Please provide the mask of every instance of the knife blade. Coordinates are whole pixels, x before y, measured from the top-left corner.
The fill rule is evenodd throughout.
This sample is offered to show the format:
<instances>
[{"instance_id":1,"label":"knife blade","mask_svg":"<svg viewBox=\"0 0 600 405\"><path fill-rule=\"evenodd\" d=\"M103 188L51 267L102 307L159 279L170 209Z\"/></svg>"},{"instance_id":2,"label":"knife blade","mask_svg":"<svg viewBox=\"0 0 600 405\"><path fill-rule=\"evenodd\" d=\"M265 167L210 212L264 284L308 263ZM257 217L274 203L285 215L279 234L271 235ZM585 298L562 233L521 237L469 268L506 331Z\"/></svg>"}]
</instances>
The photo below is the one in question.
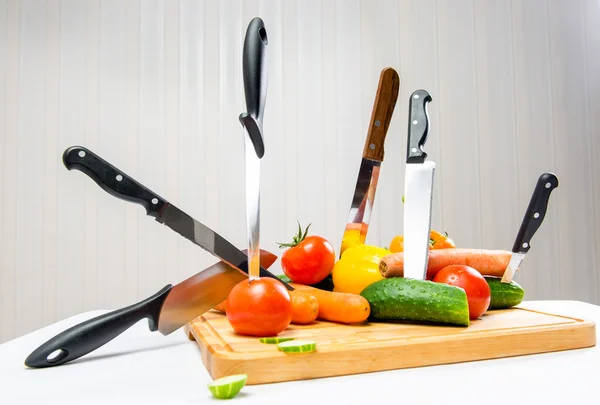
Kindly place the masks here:
<instances>
[{"instance_id":1,"label":"knife blade","mask_svg":"<svg viewBox=\"0 0 600 405\"><path fill-rule=\"evenodd\" d=\"M425 279L427 270L430 234L432 197L435 163L427 159L427 154L423 149L429 133L429 120L427 106L432 99L427 91L421 89L414 92L410 97L405 180L404 225L404 277L418 279Z\"/></svg>"},{"instance_id":2,"label":"knife blade","mask_svg":"<svg viewBox=\"0 0 600 405\"><path fill-rule=\"evenodd\" d=\"M267 32L262 19L255 17L248 25L244 41L242 66L243 70L243 78L247 112L240 114L239 119L243 129L245 152L246 208L248 247L250 261L249 272L250 280L259 277L260 259L259 253L260 239L260 160L264 154L263 127L263 116L266 99L267 85L267 54L266 50L268 43Z\"/></svg>"},{"instance_id":3,"label":"knife blade","mask_svg":"<svg viewBox=\"0 0 600 405\"><path fill-rule=\"evenodd\" d=\"M400 81L398 74L393 68L388 67L381 71L369 127L364 147L356 184L348 218L342 240L340 251L340 257L347 248L357 244L364 244L367 234L374 202L377 187L381 164L384 158L384 145L387 133L397 100Z\"/></svg>"},{"instance_id":4,"label":"knife blade","mask_svg":"<svg viewBox=\"0 0 600 405\"><path fill-rule=\"evenodd\" d=\"M122 171L118 169L85 147L73 146L65 150L63 154L63 163L68 170L79 170L96 182L101 188L114 197L141 205L145 208L147 215L176 232L185 238L231 266L248 274L248 256L223 237L202 223L181 210ZM275 278L284 284L288 290L294 290L291 286L263 268L260 268L260 276Z\"/></svg>"},{"instance_id":5,"label":"knife blade","mask_svg":"<svg viewBox=\"0 0 600 405\"><path fill-rule=\"evenodd\" d=\"M531 246L531 239L539 228L545 217L551 193L559 184L558 179L554 173L546 172L539 177L526 211L513 246L511 258L509 263L503 274L501 281L505 283L510 283L520 267Z\"/></svg>"},{"instance_id":6,"label":"knife blade","mask_svg":"<svg viewBox=\"0 0 600 405\"><path fill-rule=\"evenodd\" d=\"M214 307L224 300L235 285L248 276L224 262L220 261L174 286L170 283L153 295L139 302L84 321L67 329L45 342L28 355L24 363L29 368L44 368L62 365L90 353L114 339L140 320L147 318L150 332L158 331L163 335L168 335ZM268 268L278 257L269 252L261 251L262 263Z\"/></svg>"}]
</instances>

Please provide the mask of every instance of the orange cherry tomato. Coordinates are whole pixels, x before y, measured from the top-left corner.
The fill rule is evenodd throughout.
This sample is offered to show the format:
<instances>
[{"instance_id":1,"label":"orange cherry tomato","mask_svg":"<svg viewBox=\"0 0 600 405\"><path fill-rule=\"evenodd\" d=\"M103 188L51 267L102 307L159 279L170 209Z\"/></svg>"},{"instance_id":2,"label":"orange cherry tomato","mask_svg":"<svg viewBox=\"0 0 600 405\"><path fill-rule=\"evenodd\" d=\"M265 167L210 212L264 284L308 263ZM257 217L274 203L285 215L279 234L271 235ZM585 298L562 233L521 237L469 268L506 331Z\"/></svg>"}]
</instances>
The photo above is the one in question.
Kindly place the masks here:
<instances>
[{"instance_id":1,"label":"orange cherry tomato","mask_svg":"<svg viewBox=\"0 0 600 405\"><path fill-rule=\"evenodd\" d=\"M403 252L404 250L404 237L400 235L398 235L393 238L391 242L390 241L389 249L392 253L396 253Z\"/></svg>"},{"instance_id":2,"label":"orange cherry tomato","mask_svg":"<svg viewBox=\"0 0 600 405\"><path fill-rule=\"evenodd\" d=\"M226 310L227 317L233 329L238 333L243 335L263 337L275 336L287 328L292 321L292 301L290 293L280 281L267 277L261 277L251 280L243 280L232 289L227 299Z\"/></svg>"},{"instance_id":3,"label":"orange cherry tomato","mask_svg":"<svg viewBox=\"0 0 600 405\"><path fill-rule=\"evenodd\" d=\"M430 237L431 249L437 249L456 248L456 245L454 241L446 235L440 233L434 230L430 231Z\"/></svg>"}]
</instances>

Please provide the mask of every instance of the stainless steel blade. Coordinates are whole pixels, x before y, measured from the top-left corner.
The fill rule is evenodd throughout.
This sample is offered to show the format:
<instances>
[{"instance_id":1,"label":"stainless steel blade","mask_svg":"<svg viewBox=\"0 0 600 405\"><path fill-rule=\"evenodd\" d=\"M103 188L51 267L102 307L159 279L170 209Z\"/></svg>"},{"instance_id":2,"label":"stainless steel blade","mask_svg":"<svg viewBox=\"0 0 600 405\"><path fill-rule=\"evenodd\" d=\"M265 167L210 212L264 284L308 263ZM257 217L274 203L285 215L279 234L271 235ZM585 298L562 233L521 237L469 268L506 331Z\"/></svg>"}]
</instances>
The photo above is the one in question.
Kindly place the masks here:
<instances>
[{"instance_id":1,"label":"stainless steel blade","mask_svg":"<svg viewBox=\"0 0 600 405\"><path fill-rule=\"evenodd\" d=\"M168 335L219 304L224 300L235 285L248 277L225 262L220 261L191 277L187 280L174 286L164 302L159 318L158 329L163 335Z\"/></svg>"},{"instance_id":2,"label":"stainless steel blade","mask_svg":"<svg viewBox=\"0 0 600 405\"><path fill-rule=\"evenodd\" d=\"M520 266L526 255L526 253L517 253L513 252L509 263L502 277L501 281L505 283L510 283L517 272L519 270Z\"/></svg>"},{"instance_id":3,"label":"stainless steel blade","mask_svg":"<svg viewBox=\"0 0 600 405\"><path fill-rule=\"evenodd\" d=\"M184 237L220 259L237 268L248 273L248 256L228 241L212 230L200 222L196 220L170 203L166 203L166 207L155 220L167 226ZM262 267L260 267L260 277L276 277ZM284 282L288 290L293 290L293 288Z\"/></svg>"},{"instance_id":4,"label":"stainless steel blade","mask_svg":"<svg viewBox=\"0 0 600 405\"><path fill-rule=\"evenodd\" d=\"M348 247L358 243L363 244L365 241L372 212L379 177L381 162L366 158L362 158L354 194L352 201L347 223L343 237L342 247L340 254Z\"/></svg>"},{"instance_id":5,"label":"stainless steel blade","mask_svg":"<svg viewBox=\"0 0 600 405\"><path fill-rule=\"evenodd\" d=\"M245 172L246 196L247 236L248 238L248 256L250 260L249 271L249 276L251 280L259 276L260 262L260 249L259 245L260 235L260 160L256 154L255 149L245 127L244 126L245 152L245 162L246 168Z\"/></svg>"},{"instance_id":6,"label":"stainless steel blade","mask_svg":"<svg viewBox=\"0 0 600 405\"><path fill-rule=\"evenodd\" d=\"M225 300L234 286L249 277L246 274L220 260L219 262L175 285L169 293L162 306L159 318L158 329L163 335L167 335L178 329L197 317L203 314ZM268 269L278 257L269 252L262 250L260 254L263 265Z\"/></svg>"},{"instance_id":7,"label":"stainless steel blade","mask_svg":"<svg viewBox=\"0 0 600 405\"><path fill-rule=\"evenodd\" d=\"M425 279L427 270L430 233L433 182L435 167L435 163L431 161L426 161L421 164L406 164L405 189L404 218L404 278Z\"/></svg>"}]
</instances>

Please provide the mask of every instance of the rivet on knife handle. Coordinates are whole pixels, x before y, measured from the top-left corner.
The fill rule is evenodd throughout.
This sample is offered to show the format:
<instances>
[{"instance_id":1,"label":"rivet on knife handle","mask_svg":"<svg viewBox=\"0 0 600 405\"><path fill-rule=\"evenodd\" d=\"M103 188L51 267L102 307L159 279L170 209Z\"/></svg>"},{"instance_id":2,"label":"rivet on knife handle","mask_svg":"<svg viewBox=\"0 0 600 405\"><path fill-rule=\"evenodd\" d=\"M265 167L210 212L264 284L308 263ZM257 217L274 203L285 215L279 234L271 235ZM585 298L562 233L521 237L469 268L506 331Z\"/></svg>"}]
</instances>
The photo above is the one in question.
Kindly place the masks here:
<instances>
[{"instance_id":1,"label":"rivet on knife handle","mask_svg":"<svg viewBox=\"0 0 600 405\"><path fill-rule=\"evenodd\" d=\"M263 131L263 115L266 101L267 87L267 54L266 50L268 43L268 38L266 29L263 20L257 17L250 22L246 32L243 49L243 74L244 88L247 112L251 116L256 120L254 128L248 132L258 157L262 158L264 151L264 143L262 135ZM240 120L244 126L245 122L241 114Z\"/></svg>"},{"instance_id":2,"label":"rivet on knife handle","mask_svg":"<svg viewBox=\"0 0 600 405\"><path fill-rule=\"evenodd\" d=\"M400 81L398 74L394 69L389 67L382 70L380 77L367 137L363 152L363 157L379 161L383 161L384 157L384 145L386 136L398 97Z\"/></svg>"},{"instance_id":3,"label":"rivet on knife handle","mask_svg":"<svg viewBox=\"0 0 600 405\"><path fill-rule=\"evenodd\" d=\"M407 163L422 163L427 159L427 154L423 149L429 130L429 119L427 109L427 104L432 101L431 95L425 90L420 89L416 91L411 95L409 103L409 118L407 144Z\"/></svg>"},{"instance_id":4,"label":"rivet on knife handle","mask_svg":"<svg viewBox=\"0 0 600 405\"><path fill-rule=\"evenodd\" d=\"M531 240L534 235L540 226L545 216L551 192L559 186L558 178L552 173L544 173L539 178L530 201L517 236L514 243L513 252L527 253L531 246Z\"/></svg>"}]
</instances>

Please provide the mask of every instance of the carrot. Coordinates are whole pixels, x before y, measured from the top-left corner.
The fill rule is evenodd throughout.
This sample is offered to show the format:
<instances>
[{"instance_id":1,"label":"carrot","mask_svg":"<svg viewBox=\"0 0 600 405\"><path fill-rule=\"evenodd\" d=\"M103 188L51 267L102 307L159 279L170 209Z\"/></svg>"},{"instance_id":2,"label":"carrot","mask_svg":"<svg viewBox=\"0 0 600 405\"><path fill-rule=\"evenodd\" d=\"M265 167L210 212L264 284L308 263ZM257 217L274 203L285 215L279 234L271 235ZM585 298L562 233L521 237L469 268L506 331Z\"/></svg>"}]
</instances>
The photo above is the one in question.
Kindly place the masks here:
<instances>
[{"instance_id":1,"label":"carrot","mask_svg":"<svg viewBox=\"0 0 600 405\"><path fill-rule=\"evenodd\" d=\"M370 316L370 306L368 301L360 295L352 293L347 293L327 291L304 285L293 283L289 283L296 291L304 291L312 295L317 299L319 307L318 319L335 322L350 324L364 322Z\"/></svg>"},{"instance_id":2,"label":"carrot","mask_svg":"<svg viewBox=\"0 0 600 405\"><path fill-rule=\"evenodd\" d=\"M318 300L311 294L307 292L298 290L290 291L292 302L292 318L291 322L295 324L308 324L312 322L317 318L319 311L319 307ZM219 312L226 314L227 300L225 300L213 308L213 309Z\"/></svg>"},{"instance_id":3,"label":"carrot","mask_svg":"<svg viewBox=\"0 0 600 405\"><path fill-rule=\"evenodd\" d=\"M297 324L309 324L316 320L319 313L319 303L315 296L305 291L293 290L290 294L292 298L292 323Z\"/></svg>"},{"instance_id":4,"label":"carrot","mask_svg":"<svg viewBox=\"0 0 600 405\"><path fill-rule=\"evenodd\" d=\"M227 299L225 299L225 300L213 308L215 310L224 313L226 313L226 307Z\"/></svg>"},{"instance_id":5,"label":"carrot","mask_svg":"<svg viewBox=\"0 0 600 405\"><path fill-rule=\"evenodd\" d=\"M472 267L485 276L491 276L502 277L511 257L511 252L504 250L494 250L463 248L446 248L448 249L429 250L429 257L426 278L430 280L443 268L450 265L466 265ZM383 277L387 278L396 277L403 277L404 256L403 252L389 254L381 259L379 266L379 270Z\"/></svg>"}]
</instances>

